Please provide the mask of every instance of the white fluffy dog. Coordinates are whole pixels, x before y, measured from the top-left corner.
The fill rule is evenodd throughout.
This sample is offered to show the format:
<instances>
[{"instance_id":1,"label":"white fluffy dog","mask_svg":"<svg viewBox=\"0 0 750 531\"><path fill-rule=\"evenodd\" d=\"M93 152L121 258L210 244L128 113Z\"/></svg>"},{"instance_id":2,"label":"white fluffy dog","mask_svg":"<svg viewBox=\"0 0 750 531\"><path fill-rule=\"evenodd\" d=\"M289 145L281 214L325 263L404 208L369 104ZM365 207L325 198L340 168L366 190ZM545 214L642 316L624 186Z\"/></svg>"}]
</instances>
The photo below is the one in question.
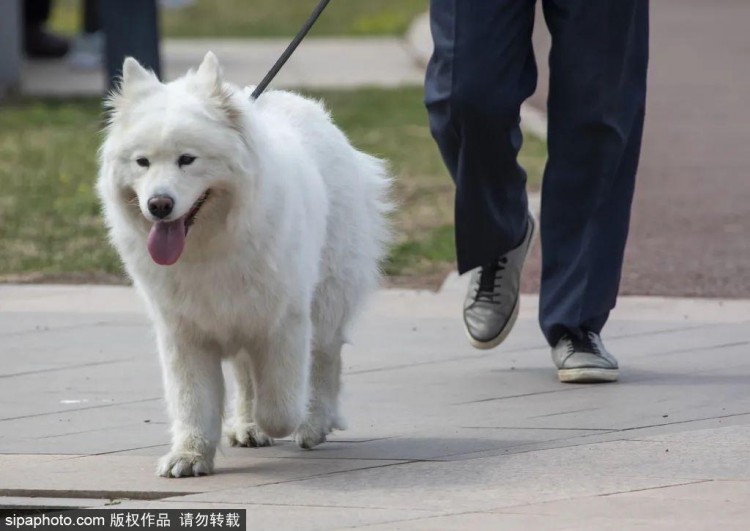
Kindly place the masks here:
<instances>
[{"instance_id":1,"label":"white fluffy dog","mask_svg":"<svg viewBox=\"0 0 750 531\"><path fill-rule=\"evenodd\" d=\"M386 220L389 178L382 162L354 149L320 104L288 92L272 91L252 101L249 88L242 89L222 81L218 59L209 51L198 69L173 82L164 84L130 57L124 61L121 88L108 99L110 124L100 154L98 189L110 235L155 324L167 402L172 421L172 448L159 462L158 475L175 477L210 474L221 437L224 393L221 359L232 359L238 390L228 438L237 446L264 446L291 433L299 446L308 449L324 441L331 430L344 427L338 412L341 349L353 319L379 281L379 267L388 235Z\"/></svg>"}]
</instances>

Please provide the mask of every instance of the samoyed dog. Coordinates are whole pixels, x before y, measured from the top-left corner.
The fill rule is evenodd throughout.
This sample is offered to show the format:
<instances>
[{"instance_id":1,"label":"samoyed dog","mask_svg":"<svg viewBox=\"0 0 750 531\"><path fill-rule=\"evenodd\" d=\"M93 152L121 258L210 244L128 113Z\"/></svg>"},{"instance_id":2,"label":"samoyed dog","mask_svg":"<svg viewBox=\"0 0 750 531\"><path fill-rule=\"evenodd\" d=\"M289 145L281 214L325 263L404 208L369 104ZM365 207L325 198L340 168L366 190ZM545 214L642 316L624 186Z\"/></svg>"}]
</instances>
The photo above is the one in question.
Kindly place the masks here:
<instances>
[{"instance_id":1,"label":"samoyed dog","mask_svg":"<svg viewBox=\"0 0 750 531\"><path fill-rule=\"evenodd\" d=\"M389 177L382 161L355 150L321 104L288 92L272 90L253 101L250 88L243 89L223 81L218 60L210 51L197 69L165 85L131 57L124 61L121 85L108 99L109 123L100 153L100 169L97 186L110 236L154 323L171 423L172 449L158 462L158 474L167 478L211 474L222 431L224 403L223 359L231 360L237 389L233 419L227 423L229 441L234 445L254 447L272 444L274 438L292 436L300 447L309 449L325 441L331 430L344 428L338 409L342 348L355 317L379 281L379 264L386 246Z\"/></svg>"}]
</instances>

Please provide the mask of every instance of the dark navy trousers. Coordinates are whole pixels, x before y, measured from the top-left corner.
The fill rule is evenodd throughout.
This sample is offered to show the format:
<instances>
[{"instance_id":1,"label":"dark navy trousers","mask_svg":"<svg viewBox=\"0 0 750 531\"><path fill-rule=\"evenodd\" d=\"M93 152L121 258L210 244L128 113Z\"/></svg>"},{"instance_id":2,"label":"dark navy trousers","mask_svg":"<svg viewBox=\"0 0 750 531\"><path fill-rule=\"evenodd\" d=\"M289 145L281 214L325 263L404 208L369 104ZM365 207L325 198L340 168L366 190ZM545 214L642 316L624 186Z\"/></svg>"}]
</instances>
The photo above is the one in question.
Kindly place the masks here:
<instances>
[{"instance_id":1,"label":"dark navy trousers","mask_svg":"<svg viewBox=\"0 0 750 531\"><path fill-rule=\"evenodd\" d=\"M542 187L541 241L543 265L540 300L540 323L547 340L554 345L565 331L579 335L583 329L600 332L617 298L643 128L648 54L648 0L543 0L544 16L552 38L548 108L548 161ZM431 0L431 24L435 49L427 70L425 97L432 133L456 185L455 224L459 273L487 264L522 241L527 219L526 174L516 161L522 141L519 119L520 104L536 90L537 72L531 39L536 0Z\"/></svg>"}]
</instances>

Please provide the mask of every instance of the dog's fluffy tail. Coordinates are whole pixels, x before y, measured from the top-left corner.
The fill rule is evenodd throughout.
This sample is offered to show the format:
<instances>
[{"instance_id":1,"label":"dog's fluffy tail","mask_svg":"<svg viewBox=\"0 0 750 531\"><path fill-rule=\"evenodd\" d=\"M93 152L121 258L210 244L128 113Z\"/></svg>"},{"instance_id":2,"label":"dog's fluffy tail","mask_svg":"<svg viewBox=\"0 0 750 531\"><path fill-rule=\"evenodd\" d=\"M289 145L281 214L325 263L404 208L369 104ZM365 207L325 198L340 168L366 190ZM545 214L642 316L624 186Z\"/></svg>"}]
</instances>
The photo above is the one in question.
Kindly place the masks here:
<instances>
[{"instance_id":1,"label":"dog's fluffy tail","mask_svg":"<svg viewBox=\"0 0 750 531\"><path fill-rule=\"evenodd\" d=\"M360 152L361 162L364 172L363 178L367 180L368 192L367 197L372 198L369 206L373 209L371 217L375 224L373 233L375 246L377 244L377 253L378 263L382 264L387 254L393 239L393 234L390 216L396 208L391 196L392 178L386 161Z\"/></svg>"}]
</instances>

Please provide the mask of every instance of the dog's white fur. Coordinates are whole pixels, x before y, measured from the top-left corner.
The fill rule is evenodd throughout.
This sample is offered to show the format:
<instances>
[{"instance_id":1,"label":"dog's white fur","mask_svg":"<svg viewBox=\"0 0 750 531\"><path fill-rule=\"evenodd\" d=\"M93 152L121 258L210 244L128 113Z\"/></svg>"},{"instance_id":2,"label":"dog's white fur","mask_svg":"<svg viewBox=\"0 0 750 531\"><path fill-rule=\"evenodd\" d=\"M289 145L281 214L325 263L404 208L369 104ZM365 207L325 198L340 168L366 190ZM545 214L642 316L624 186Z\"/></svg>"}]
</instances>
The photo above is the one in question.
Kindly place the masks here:
<instances>
[{"instance_id":1,"label":"dog's white fur","mask_svg":"<svg viewBox=\"0 0 750 531\"><path fill-rule=\"evenodd\" d=\"M343 427L338 410L340 352L353 319L379 281L378 264L387 241L388 177L382 161L355 150L319 103L288 92L271 91L252 101L249 88L241 89L222 81L218 59L209 52L198 69L166 85L132 59L125 59L121 88L108 99L110 124L100 154L98 188L110 236L154 321L172 427L172 449L159 463L158 474L171 477L210 474L221 435L224 392L221 359L232 359L238 391L228 437L234 444L259 447L293 433L298 445L309 448L324 441L329 431ZM209 188L211 192L186 238L185 250L176 264L168 267L156 265L147 252L147 236L154 220L146 203L154 194L168 194L176 200L172 219L186 214L198 199ZM197 157L192 164L180 167L176 162L182 153ZM142 156L151 162L147 169L135 162Z\"/></svg>"}]
</instances>

